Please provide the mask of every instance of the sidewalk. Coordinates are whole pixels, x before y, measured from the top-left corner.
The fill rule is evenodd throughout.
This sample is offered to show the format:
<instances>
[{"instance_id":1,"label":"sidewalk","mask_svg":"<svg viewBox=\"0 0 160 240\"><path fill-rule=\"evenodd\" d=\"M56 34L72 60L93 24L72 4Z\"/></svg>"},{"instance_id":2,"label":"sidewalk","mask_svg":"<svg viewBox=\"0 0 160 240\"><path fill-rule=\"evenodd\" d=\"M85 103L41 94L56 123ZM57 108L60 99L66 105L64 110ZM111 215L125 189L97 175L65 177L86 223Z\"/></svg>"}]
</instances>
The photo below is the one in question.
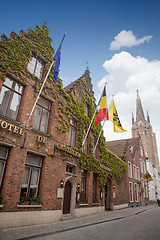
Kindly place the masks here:
<instances>
[{"instance_id":1,"label":"sidewalk","mask_svg":"<svg viewBox=\"0 0 160 240\"><path fill-rule=\"evenodd\" d=\"M60 232L63 232L78 228L86 227L92 225L94 225L109 221L115 221L119 219L125 218L132 215L136 215L142 212L147 211L153 208L157 207L157 205L149 205L147 206L143 206L113 211L106 211L105 213L81 218L73 218L65 217L63 221L58 222L54 223L39 225L20 227L5 229L0 230L0 240L26 240L33 239L36 237L46 236Z\"/></svg>"}]
</instances>

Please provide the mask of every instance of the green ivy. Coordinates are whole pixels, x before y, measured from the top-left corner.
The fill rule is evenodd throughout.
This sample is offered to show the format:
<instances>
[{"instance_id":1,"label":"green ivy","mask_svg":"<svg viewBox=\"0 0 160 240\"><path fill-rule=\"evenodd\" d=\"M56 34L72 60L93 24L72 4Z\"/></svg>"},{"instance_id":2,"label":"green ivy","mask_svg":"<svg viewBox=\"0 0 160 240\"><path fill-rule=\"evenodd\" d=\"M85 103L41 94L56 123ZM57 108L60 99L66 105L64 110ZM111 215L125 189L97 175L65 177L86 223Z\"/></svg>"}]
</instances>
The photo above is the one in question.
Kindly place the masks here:
<instances>
[{"instance_id":1,"label":"green ivy","mask_svg":"<svg viewBox=\"0 0 160 240\"><path fill-rule=\"evenodd\" d=\"M84 90L79 98L75 90L69 94L66 92L60 79L55 83L53 83L53 67L52 70L49 74L48 78L43 90L47 96L51 96L57 100L59 114L58 123L56 127L58 134L65 134L69 129L69 122L73 114L78 120L78 149L72 148L81 153L81 158L75 157L78 165L82 168L86 167L89 171L93 171L98 174L99 180L99 184L102 188L106 184L108 175L120 179L123 173L126 169L126 163L106 149L106 142L103 134L103 130L99 141L100 159L96 159L92 153L93 151L93 136L90 140L90 154L84 154L81 149L84 136L84 131L88 128L95 110L95 101L92 96L90 89L87 88L87 84L85 75L79 79L84 85ZM52 47L52 40L49 36L49 31L45 24L41 26L36 26L34 30L30 29L26 32L22 31L19 36L12 31L10 39L3 33L0 43L0 64L1 62L0 71L1 69L0 76L4 81L8 72L13 73L23 81L30 84L28 79L32 79L35 81L34 90L37 95L42 84L42 81L35 77L28 71L27 66L30 58L33 56L37 57L41 55L46 59L44 76L46 76L52 60L53 60L54 50ZM98 136L102 128L101 124L95 125L94 120L90 129ZM101 168L100 164L104 165L112 170L112 172L108 172ZM86 103L89 108L89 117L85 116L85 111ZM72 155L65 153L69 159Z\"/></svg>"},{"instance_id":2,"label":"green ivy","mask_svg":"<svg viewBox=\"0 0 160 240\"><path fill-rule=\"evenodd\" d=\"M11 33L9 39L4 33L1 37L0 46L0 64L1 62L0 68L1 72L0 75L1 79L5 80L7 73L13 73L18 77L24 82L30 84L28 80L32 78L35 82L34 89L37 95L42 84L42 81L37 78L30 73L27 68L29 60L33 56L37 57L42 56L46 59L44 74L46 76L50 66L52 59L53 61L54 50L52 46L52 40L49 36L49 31L45 24L41 26L36 26L34 30L28 28L28 32L21 31L20 36L13 32ZM58 99L59 95L55 87L59 84L59 80L57 83L53 83L53 67L52 70L49 74L47 82L44 87L43 91L48 95L52 95L54 99Z\"/></svg>"},{"instance_id":3,"label":"green ivy","mask_svg":"<svg viewBox=\"0 0 160 240\"><path fill-rule=\"evenodd\" d=\"M100 187L103 188L107 181L107 177L110 175L112 177L116 177L114 178L119 179L121 178L124 171L126 171L126 163L114 154L108 150L106 148L106 143L105 138L102 131L99 141L99 146L101 154L100 155L100 159L96 159L94 155L92 154L93 152L93 145L94 147L93 141L94 141L93 137L91 137L90 142L90 154L85 154L80 150L81 151L81 158L77 160L78 165L82 168L86 168L90 171L93 171L98 174L99 184ZM85 86L86 86L84 91L83 91L81 95L83 97L77 97L77 95L75 91L69 94L66 108L68 112L72 113L77 118L79 122L78 127L78 139L79 149L81 148L84 137L84 130L88 128L90 124L93 115L95 111L95 103L90 91L88 91L85 79L83 76L82 80ZM100 132L102 127L101 124L95 125L94 120L90 129L98 136ZM85 110L86 102L89 108L89 112L90 116L88 118L85 114ZM107 171L101 168L100 164L102 164L107 167L111 169L111 172L107 172Z\"/></svg>"}]
</instances>

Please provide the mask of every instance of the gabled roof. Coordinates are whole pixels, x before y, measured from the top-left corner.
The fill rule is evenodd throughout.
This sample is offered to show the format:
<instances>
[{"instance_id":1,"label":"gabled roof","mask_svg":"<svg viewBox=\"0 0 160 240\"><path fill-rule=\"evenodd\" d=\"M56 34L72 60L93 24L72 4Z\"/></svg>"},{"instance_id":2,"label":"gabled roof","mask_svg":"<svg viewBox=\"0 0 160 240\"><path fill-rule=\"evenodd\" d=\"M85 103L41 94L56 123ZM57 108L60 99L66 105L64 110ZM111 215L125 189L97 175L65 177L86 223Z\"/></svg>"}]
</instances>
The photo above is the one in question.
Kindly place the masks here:
<instances>
[{"instance_id":1,"label":"gabled roof","mask_svg":"<svg viewBox=\"0 0 160 240\"><path fill-rule=\"evenodd\" d=\"M123 157L126 155L126 151L128 147L132 148L131 152L134 157L134 155L137 149L139 149L139 140L140 140L137 136L137 138L124 139L120 140L110 141L106 143L106 148L118 156L122 158Z\"/></svg>"},{"instance_id":2,"label":"gabled roof","mask_svg":"<svg viewBox=\"0 0 160 240\"><path fill-rule=\"evenodd\" d=\"M93 98L94 99L93 85L91 83L90 71L88 69L84 71L86 72L78 79L74 81L70 84L65 87L64 86L64 90L68 93L71 92L80 84L86 84L83 82L83 78L85 81L88 89L90 89L91 93L91 95Z\"/></svg>"},{"instance_id":3,"label":"gabled roof","mask_svg":"<svg viewBox=\"0 0 160 240\"><path fill-rule=\"evenodd\" d=\"M125 156L125 152L127 144L127 139L122 139L124 140L120 140L110 141L106 143L106 148L118 156L121 157Z\"/></svg>"}]
</instances>

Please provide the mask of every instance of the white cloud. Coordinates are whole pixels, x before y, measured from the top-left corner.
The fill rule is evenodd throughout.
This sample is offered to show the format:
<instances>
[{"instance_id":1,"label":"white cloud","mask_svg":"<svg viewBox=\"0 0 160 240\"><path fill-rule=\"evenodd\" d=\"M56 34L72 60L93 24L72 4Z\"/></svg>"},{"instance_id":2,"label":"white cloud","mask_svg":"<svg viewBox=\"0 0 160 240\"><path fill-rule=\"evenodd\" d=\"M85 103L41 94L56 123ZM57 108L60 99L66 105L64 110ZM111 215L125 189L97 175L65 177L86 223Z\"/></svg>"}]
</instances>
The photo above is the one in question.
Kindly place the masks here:
<instances>
[{"instance_id":1,"label":"white cloud","mask_svg":"<svg viewBox=\"0 0 160 240\"><path fill-rule=\"evenodd\" d=\"M150 119L153 130L156 134L157 138L157 143L160 155L160 126L159 122L160 116L159 106L160 102L160 61L148 61L148 59L138 56L139 57L134 57L127 52L122 51L118 54L115 54L110 60L106 60L103 66L107 73L101 80L98 84L99 89L102 89L106 80L107 80L107 95L109 102L111 97L114 93L114 98L119 117L123 127L129 131L127 132L118 134L113 132L112 124L110 125L106 124L104 132L107 140L112 140L126 138L131 137L132 112L136 115L136 91L138 88L145 116L146 116L147 109L149 111Z\"/></svg>"},{"instance_id":2,"label":"white cloud","mask_svg":"<svg viewBox=\"0 0 160 240\"><path fill-rule=\"evenodd\" d=\"M118 35L114 37L115 40L111 42L110 49L111 50L118 50L122 48L123 47L130 47L138 45L144 43L146 40L147 42L152 38L151 34L150 36L146 36L139 39L136 39L136 38L133 33L132 31L128 31L125 30L121 31Z\"/></svg>"}]
</instances>

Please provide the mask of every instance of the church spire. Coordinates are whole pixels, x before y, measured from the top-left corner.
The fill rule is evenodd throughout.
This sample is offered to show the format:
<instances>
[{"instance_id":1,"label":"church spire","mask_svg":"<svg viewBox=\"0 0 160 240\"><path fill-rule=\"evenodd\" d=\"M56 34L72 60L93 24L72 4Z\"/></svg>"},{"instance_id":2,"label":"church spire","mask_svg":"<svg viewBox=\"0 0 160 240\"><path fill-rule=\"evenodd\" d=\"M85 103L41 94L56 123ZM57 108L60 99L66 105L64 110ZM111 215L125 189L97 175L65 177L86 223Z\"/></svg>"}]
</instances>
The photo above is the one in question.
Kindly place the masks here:
<instances>
[{"instance_id":1,"label":"church spire","mask_svg":"<svg viewBox=\"0 0 160 240\"><path fill-rule=\"evenodd\" d=\"M147 120L149 124L150 122L150 117L147 109Z\"/></svg>"},{"instance_id":2,"label":"church spire","mask_svg":"<svg viewBox=\"0 0 160 240\"><path fill-rule=\"evenodd\" d=\"M145 118L142 106L141 101L138 90L137 91L136 107L136 122L143 121L141 122L145 122Z\"/></svg>"},{"instance_id":3,"label":"church spire","mask_svg":"<svg viewBox=\"0 0 160 240\"><path fill-rule=\"evenodd\" d=\"M134 116L132 111L132 125L134 125Z\"/></svg>"}]
</instances>

